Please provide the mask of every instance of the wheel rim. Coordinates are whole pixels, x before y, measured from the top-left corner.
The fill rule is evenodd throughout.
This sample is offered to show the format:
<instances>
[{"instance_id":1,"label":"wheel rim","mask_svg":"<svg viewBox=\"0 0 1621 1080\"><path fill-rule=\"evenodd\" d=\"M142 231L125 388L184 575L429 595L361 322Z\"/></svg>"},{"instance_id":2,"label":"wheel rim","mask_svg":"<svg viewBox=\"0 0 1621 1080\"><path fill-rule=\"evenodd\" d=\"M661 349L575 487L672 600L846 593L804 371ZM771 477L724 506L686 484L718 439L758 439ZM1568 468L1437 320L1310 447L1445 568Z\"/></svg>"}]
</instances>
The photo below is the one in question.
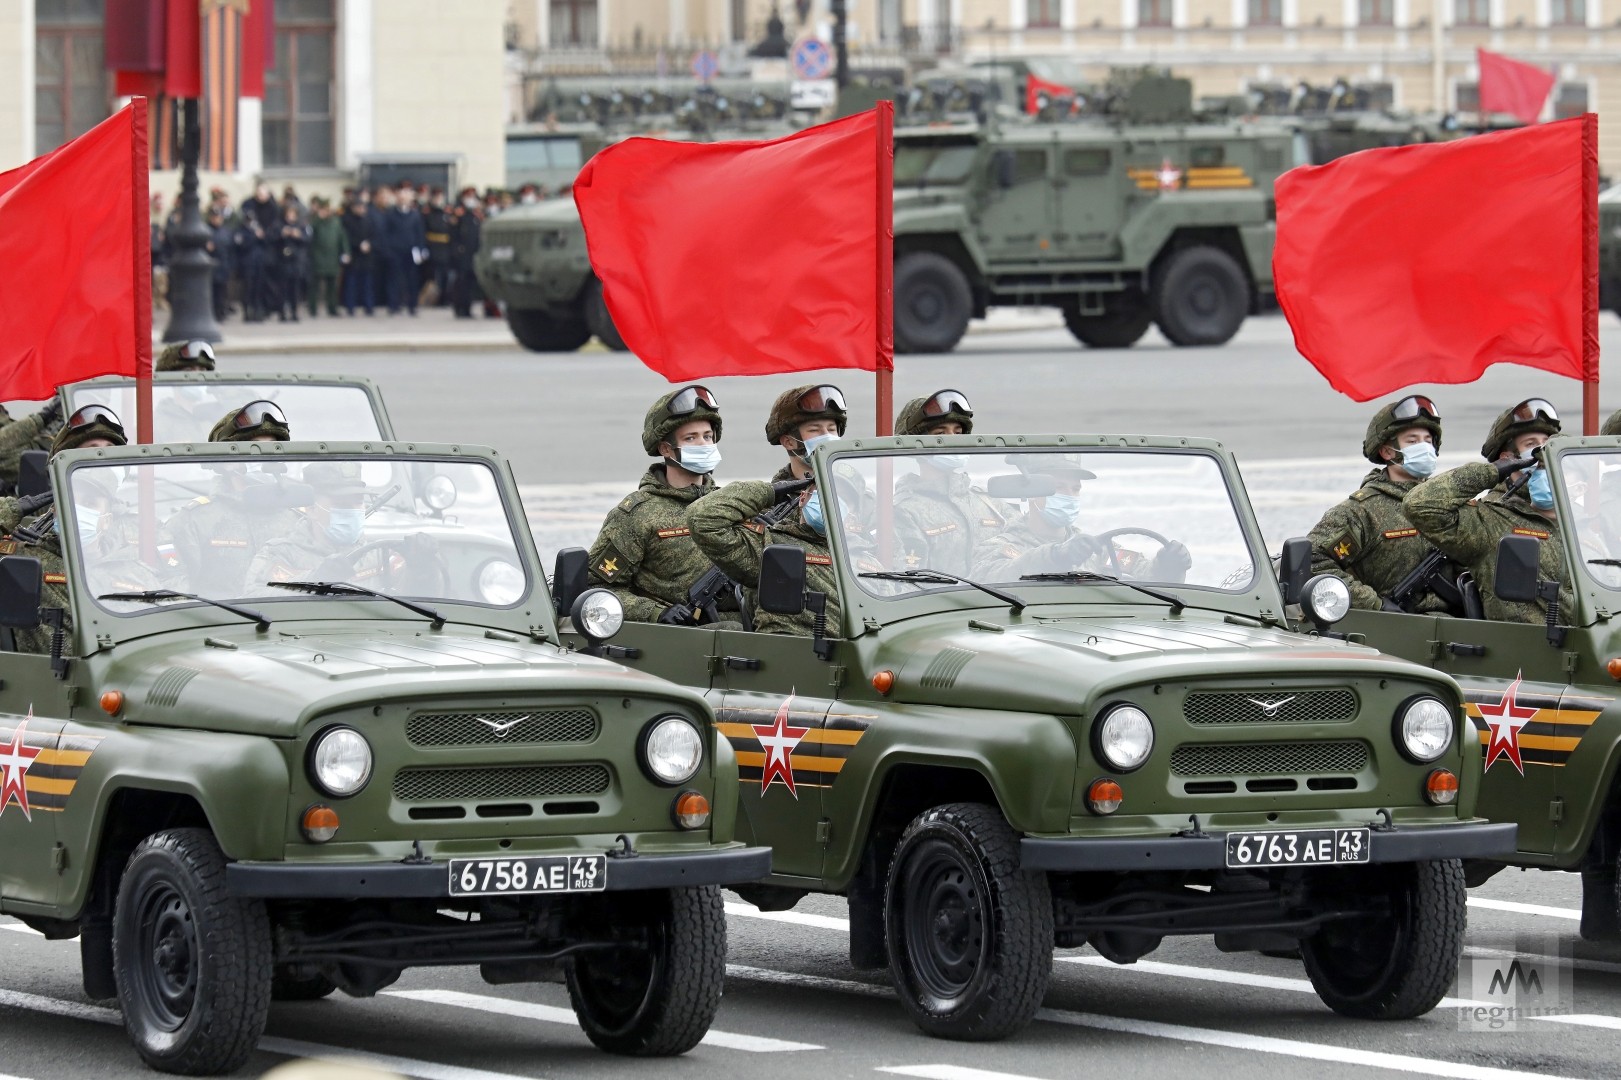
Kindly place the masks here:
<instances>
[{"instance_id":1,"label":"wheel rim","mask_svg":"<svg viewBox=\"0 0 1621 1080\"><path fill-rule=\"evenodd\" d=\"M1224 292L1217 281L1207 276L1201 276L1194 281L1185 295L1186 310L1194 317L1206 321L1213 321L1219 317L1225 309Z\"/></svg>"},{"instance_id":2,"label":"wheel rim","mask_svg":"<svg viewBox=\"0 0 1621 1080\"><path fill-rule=\"evenodd\" d=\"M940 289L921 287L913 290L907 306L914 319L921 324L933 325L942 319L946 306L944 294Z\"/></svg>"},{"instance_id":3,"label":"wheel rim","mask_svg":"<svg viewBox=\"0 0 1621 1080\"><path fill-rule=\"evenodd\" d=\"M913 856L906 879L904 901L907 950L920 992L946 1003L963 995L981 969L987 939L985 900L970 869L955 851L940 842L931 842Z\"/></svg>"},{"instance_id":4,"label":"wheel rim","mask_svg":"<svg viewBox=\"0 0 1621 1080\"><path fill-rule=\"evenodd\" d=\"M198 953L196 928L189 905L183 895L170 883L160 882L148 886L138 906L137 943L136 955L140 958L135 980L137 995L152 1024L167 1032L178 1030L190 1015L196 998Z\"/></svg>"}]
</instances>

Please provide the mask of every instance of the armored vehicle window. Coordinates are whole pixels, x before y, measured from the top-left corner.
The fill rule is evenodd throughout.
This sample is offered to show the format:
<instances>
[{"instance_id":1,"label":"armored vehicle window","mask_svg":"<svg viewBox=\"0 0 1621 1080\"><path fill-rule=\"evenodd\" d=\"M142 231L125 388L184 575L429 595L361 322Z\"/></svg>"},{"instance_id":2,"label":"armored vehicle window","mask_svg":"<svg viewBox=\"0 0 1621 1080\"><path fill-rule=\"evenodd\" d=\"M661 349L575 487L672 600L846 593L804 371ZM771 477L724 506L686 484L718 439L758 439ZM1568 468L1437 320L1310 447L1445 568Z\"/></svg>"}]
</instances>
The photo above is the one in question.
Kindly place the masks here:
<instances>
[{"instance_id":1,"label":"armored vehicle window","mask_svg":"<svg viewBox=\"0 0 1621 1080\"><path fill-rule=\"evenodd\" d=\"M976 149L973 144L919 145L901 145L896 146L894 162L894 181L897 185L938 184L960 183L966 180L972 167Z\"/></svg>"},{"instance_id":2,"label":"armored vehicle window","mask_svg":"<svg viewBox=\"0 0 1621 1080\"><path fill-rule=\"evenodd\" d=\"M1048 155L1045 149L1021 149L1013 151L1013 183L1016 185L1046 178L1048 169Z\"/></svg>"},{"instance_id":3,"label":"armored vehicle window","mask_svg":"<svg viewBox=\"0 0 1621 1080\"><path fill-rule=\"evenodd\" d=\"M507 142L507 168L513 170L577 167L581 164L580 140L576 137L529 139L512 139Z\"/></svg>"},{"instance_id":4,"label":"armored vehicle window","mask_svg":"<svg viewBox=\"0 0 1621 1080\"><path fill-rule=\"evenodd\" d=\"M1075 176L1089 176L1106 174L1111 168L1111 154L1109 150L1097 148L1074 148L1063 151L1063 170L1066 175Z\"/></svg>"},{"instance_id":5,"label":"armored vehicle window","mask_svg":"<svg viewBox=\"0 0 1621 1080\"><path fill-rule=\"evenodd\" d=\"M1190 154L1190 163L1193 168L1207 168L1221 166L1225 160L1225 147L1206 145L1193 147Z\"/></svg>"},{"instance_id":6,"label":"armored vehicle window","mask_svg":"<svg viewBox=\"0 0 1621 1080\"><path fill-rule=\"evenodd\" d=\"M154 443L205 442L211 429L229 410L256 400L270 400L279 404L287 416L293 437L300 440L365 441L382 437L378 421L366 391L357 386L279 383L154 381L153 392ZM68 389L70 412L89 404L105 404L121 417L135 417L135 384L78 384Z\"/></svg>"}]
</instances>

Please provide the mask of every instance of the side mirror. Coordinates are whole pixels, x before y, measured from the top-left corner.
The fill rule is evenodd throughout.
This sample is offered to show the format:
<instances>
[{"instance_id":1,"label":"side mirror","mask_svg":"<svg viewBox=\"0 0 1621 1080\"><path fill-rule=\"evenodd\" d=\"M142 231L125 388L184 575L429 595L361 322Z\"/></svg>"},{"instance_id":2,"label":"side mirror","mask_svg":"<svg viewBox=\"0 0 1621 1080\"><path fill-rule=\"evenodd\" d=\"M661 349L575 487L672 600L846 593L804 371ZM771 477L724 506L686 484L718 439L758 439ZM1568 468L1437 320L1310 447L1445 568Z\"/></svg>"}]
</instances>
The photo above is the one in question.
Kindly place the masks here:
<instances>
[{"instance_id":1,"label":"side mirror","mask_svg":"<svg viewBox=\"0 0 1621 1080\"><path fill-rule=\"evenodd\" d=\"M801 614L805 606L806 574L805 551L794 545L769 545L764 549L758 586L758 604L762 610L776 614L789 615Z\"/></svg>"},{"instance_id":2,"label":"side mirror","mask_svg":"<svg viewBox=\"0 0 1621 1080\"><path fill-rule=\"evenodd\" d=\"M40 613L42 580L41 564L37 558L23 556L0 557L0 627L19 629L31 629L39 626L41 622Z\"/></svg>"},{"instance_id":3,"label":"side mirror","mask_svg":"<svg viewBox=\"0 0 1621 1080\"><path fill-rule=\"evenodd\" d=\"M1014 187L1015 175L1015 159L1012 151L1002 150L996 152L993 158L993 173L997 186L1003 189Z\"/></svg>"},{"instance_id":4,"label":"side mirror","mask_svg":"<svg viewBox=\"0 0 1621 1080\"><path fill-rule=\"evenodd\" d=\"M987 496L998 499L1024 499L1050 496L1056 492L1056 484L1052 477L1044 474L1024 473L994 475L988 478L986 488Z\"/></svg>"},{"instance_id":5,"label":"side mirror","mask_svg":"<svg viewBox=\"0 0 1621 1080\"><path fill-rule=\"evenodd\" d=\"M1286 540L1283 545L1279 573L1279 580L1285 604L1298 603L1310 572L1312 553L1310 540L1301 536Z\"/></svg>"},{"instance_id":6,"label":"side mirror","mask_svg":"<svg viewBox=\"0 0 1621 1080\"><path fill-rule=\"evenodd\" d=\"M554 565L554 573L551 585L554 605L559 618L568 615L572 610L574 602L588 587L588 551L580 546L558 550Z\"/></svg>"},{"instance_id":7,"label":"side mirror","mask_svg":"<svg viewBox=\"0 0 1621 1080\"><path fill-rule=\"evenodd\" d=\"M18 497L26 497L39 494L50 490L50 480L48 470L48 453L43 450L34 449L21 452L17 485Z\"/></svg>"},{"instance_id":8,"label":"side mirror","mask_svg":"<svg viewBox=\"0 0 1621 1080\"><path fill-rule=\"evenodd\" d=\"M1511 602L1535 602L1539 595L1540 542L1532 537L1511 535L1502 538L1499 544L1493 586L1494 593L1500 599Z\"/></svg>"}]
</instances>

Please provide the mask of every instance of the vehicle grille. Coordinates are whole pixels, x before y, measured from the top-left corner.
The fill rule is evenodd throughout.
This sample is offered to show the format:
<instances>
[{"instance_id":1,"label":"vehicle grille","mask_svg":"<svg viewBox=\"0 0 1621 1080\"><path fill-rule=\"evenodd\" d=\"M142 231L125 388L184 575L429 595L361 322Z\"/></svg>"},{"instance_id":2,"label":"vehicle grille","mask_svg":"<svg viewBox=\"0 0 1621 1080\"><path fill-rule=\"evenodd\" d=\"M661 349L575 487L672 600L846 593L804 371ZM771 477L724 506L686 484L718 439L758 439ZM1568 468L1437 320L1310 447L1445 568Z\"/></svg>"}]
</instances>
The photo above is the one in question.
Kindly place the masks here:
<instances>
[{"instance_id":1,"label":"vehicle grille","mask_svg":"<svg viewBox=\"0 0 1621 1080\"><path fill-rule=\"evenodd\" d=\"M1263 692L1227 691L1194 691L1188 695L1183 708L1185 719L1192 725L1214 725L1260 723L1339 722L1353 720L1357 713L1357 697L1348 687L1287 692L1272 690ZM1275 706L1270 711L1257 702Z\"/></svg>"},{"instance_id":2,"label":"vehicle grille","mask_svg":"<svg viewBox=\"0 0 1621 1080\"><path fill-rule=\"evenodd\" d=\"M1204 745L1193 744L1176 747L1171 756L1170 771L1177 776L1242 776L1298 774L1345 774L1358 772L1368 765L1369 753L1366 743L1356 740L1319 742L1280 742Z\"/></svg>"},{"instance_id":3,"label":"vehicle grille","mask_svg":"<svg viewBox=\"0 0 1621 1080\"><path fill-rule=\"evenodd\" d=\"M606 767L598 764L571 764L498 767L405 768L395 774L393 789L395 798L404 802L418 802L448 800L463 801L547 798L564 795L592 795L607 792L611 775Z\"/></svg>"},{"instance_id":4,"label":"vehicle grille","mask_svg":"<svg viewBox=\"0 0 1621 1080\"><path fill-rule=\"evenodd\" d=\"M516 745L551 743L585 743L595 739L599 731L598 719L594 711L584 708L573 709L419 713L410 716L406 724L406 735L411 744L421 747L469 746L501 744Z\"/></svg>"}]
</instances>

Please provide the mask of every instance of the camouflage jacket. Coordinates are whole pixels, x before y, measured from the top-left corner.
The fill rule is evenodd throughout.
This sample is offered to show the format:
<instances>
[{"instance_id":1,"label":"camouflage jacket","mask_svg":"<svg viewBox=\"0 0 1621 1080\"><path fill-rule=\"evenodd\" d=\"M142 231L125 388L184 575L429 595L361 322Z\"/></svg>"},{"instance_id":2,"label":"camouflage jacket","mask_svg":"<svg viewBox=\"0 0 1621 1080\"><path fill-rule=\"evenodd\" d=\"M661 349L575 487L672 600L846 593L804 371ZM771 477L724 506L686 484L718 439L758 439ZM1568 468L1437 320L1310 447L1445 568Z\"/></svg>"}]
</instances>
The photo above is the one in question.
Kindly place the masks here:
<instances>
[{"instance_id":1,"label":"camouflage jacket","mask_svg":"<svg viewBox=\"0 0 1621 1080\"><path fill-rule=\"evenodd\" d=\"M44 423L38 413L13 420L0 428L0 484L16 485L20 470L20 459L23 452L33 449L49 450L56 425Z\"/></svg>"},{"instance_id":2,"label":"camouflage jacket","mask_svg":"<svg viewBox=\"0 0 1621 1080\"><path fill-rule=\"evenodd\" d=\"M1403 513L1402 500L1419 482L1398 482L1389 477L1386 468L1376 468L1366 476L1358 490L1326 513L1308 535L1312 545L1312 574L1328 573L1343 580L1350 590L1353 608L1381 610L1383 600L1429 555L1432 545ZM1445 610L1445 603L1426 590L1412 610L1429 612Z\"/></svg>"},{"instance_id":3,"label":"camouflage jacket","mask_svg":"<svg viewBox=\"0 0 1621 1080\"><path fill-rule=\"evenodd\" d=\"M1541 540L1539 577L1560 582L1560 603L1567 611L1574 600L1564 562L1558 522L1541 516L1523 496L1478 495L1498 482L1496 467L1482 461L1445 472L1416 485L1403 499L1403 510L1422 535L1458 564L1471 571L1480 592L1487 619L1540 623L1546 618L1544 602L1512 603L1497 598L1493 587L1498 544L1505 535L1525 535Z\"/></svg>"},{"instance_id":4,"label":"camouflage jacket","mask_svg":"<svg viewBox=\"0 0 1621 1080\"><path fill-rule=\"evenodd\" d=\"M943 488L914 476L903 477L898 483L894 504L894 527L897 540L897 558L905 568L930 568L957 574L971 574L975 553L981 544L1007 527L1004 515L986 496L970 487L966 472L949 473L948 486Z\"/></svg>"},{"instance_id":5,"label":"camouflage jacket","mask_svg":"<svg viewBox=\"0 0 1621 1080\"><path fill-rule=\"evenodd\" d=\"M840 606L831 553L825 539L804 522L797 511L776 526L768 527L752 520L770 509L776 503L772 485L763 481L743 481L730 484L690 504L685 519L698 550L733 579L751 590L757 588L763 550L769 544L791 544L805 549L807 590L823 592L827 597L827 624L830 636L838 634ZM756 609L753 621L757 632L810 636L815 616L809 609L791 617Z\"/></svg>"},{"instance_id":6,"label":"camouflage jacket","mask_svg":"<svg viewBox=\"0 0 1621 1080\"><path fill-rule=\"evenodd\" d=\"M700 485L677 489L666 482L666 465L654 464L644 475L637 489L610 511L589 553L589 574L593 584L611 589L622 601L627 621L655 622L669 606L686 603L691 586L713 566L693 541L685 511L701 497L717 490L712 480L705 476Z\"/></svg>"},{"instance_id":7,"label":"camouflage jacket","mask_svg":"<svg viewBox=\"0 0 1621 1080\"><path fill-rule=\"evenodd\" d=\"M169 586L217 599L240 595L254 556L273 539L289 535L298 519L294 510L282 509L259 511L250 509L241 499L221 489L211 496L200 496L171 515L159 532L157 554L162 575Z\"/></svg>"}]
</instances>

